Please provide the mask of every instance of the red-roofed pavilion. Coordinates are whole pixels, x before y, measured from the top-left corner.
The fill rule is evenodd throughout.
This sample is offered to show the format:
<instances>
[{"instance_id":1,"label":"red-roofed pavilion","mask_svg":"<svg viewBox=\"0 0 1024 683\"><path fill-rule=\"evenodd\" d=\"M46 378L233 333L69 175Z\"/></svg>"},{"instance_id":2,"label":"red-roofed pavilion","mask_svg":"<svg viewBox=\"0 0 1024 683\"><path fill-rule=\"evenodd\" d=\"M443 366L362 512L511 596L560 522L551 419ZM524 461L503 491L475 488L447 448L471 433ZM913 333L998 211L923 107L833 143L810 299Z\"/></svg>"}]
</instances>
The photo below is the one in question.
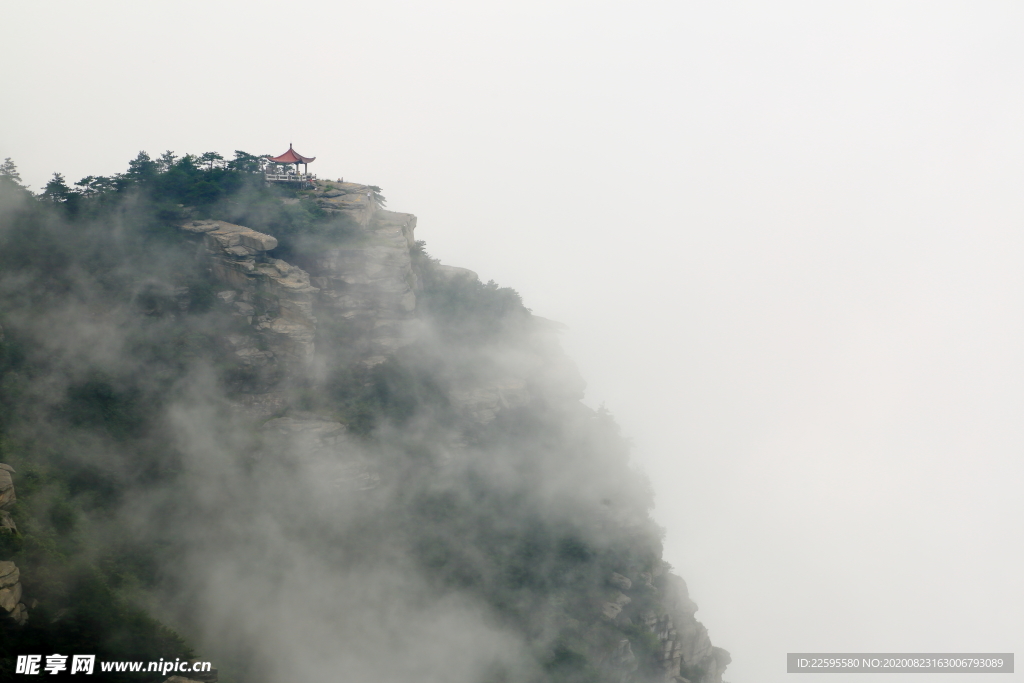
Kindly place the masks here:
<instances>
[{"instance_id":1,"label":"red-roofed pavilion","mask_svg":"<svg viewBox=\"0 0 1024 683\"><path fill-rule=\"evenodd\" d=\"M295 172L298 174L298 166L300 163L304 165L304 173L308 172L308 164L314 161L316 157L305 157L294 151L291 142L289 148L285 153L276 157L269 158L269 162L284 164L295 164L296 168Z\"/></svg>"}]
</instances>

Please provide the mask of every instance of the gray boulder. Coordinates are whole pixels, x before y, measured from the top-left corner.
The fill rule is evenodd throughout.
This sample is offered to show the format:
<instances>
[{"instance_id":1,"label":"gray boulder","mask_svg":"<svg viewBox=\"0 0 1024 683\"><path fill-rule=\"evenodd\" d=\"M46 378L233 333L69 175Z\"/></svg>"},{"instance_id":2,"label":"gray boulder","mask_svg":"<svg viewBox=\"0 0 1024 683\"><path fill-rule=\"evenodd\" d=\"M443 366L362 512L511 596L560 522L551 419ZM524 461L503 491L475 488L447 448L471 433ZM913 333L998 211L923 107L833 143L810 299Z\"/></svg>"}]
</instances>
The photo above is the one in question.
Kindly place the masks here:
<instances>
[{"instance_id":1,"label":"gray boulder","mask_svg":"<svg viewBox=\"0 0 1024 683\"><path fill-rule=\"evenodd\" d=\"M16 565L13 561L0 561L0 588L4 588L15 585L20 579L20 572Z\"/></svg>"}]
</instances>

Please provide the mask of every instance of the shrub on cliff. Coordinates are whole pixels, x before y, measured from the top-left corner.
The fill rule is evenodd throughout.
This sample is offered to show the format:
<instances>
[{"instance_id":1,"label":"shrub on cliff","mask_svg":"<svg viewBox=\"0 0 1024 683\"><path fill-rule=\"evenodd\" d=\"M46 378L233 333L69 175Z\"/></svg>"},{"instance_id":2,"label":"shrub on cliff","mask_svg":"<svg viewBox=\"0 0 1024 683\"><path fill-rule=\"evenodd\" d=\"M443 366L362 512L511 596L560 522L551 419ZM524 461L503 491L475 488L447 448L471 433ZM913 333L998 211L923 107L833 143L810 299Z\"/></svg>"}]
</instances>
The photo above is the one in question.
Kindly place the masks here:
<instances>
[{"instance_id":1,"label":"shrub on cliff","mask_svg":"<svg viewBox=\"0 0 1024 683\"><path fill-rule=\"evenodd\" d=\"M523 329L530 316L530 311L523 304L521 296L512 288L499 286L494 280L484 283L467 272L450 274L443 271L437 260L430 257L425 248L425 242L419 240L412 252L415 266L424 285L418 301L418 308L435 323L440 334L448 342L474 344L506 336L514 336Z\"/></svg>"}]
</instances>

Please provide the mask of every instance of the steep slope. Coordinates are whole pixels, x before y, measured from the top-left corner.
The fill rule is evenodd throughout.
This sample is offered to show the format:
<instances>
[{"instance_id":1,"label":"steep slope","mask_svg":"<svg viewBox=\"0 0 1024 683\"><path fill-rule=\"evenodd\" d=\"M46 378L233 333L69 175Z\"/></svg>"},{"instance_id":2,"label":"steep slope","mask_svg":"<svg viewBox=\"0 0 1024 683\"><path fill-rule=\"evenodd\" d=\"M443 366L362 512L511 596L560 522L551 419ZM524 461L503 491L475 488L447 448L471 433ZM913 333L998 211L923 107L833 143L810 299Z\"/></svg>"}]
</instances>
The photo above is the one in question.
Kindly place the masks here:
<instances>
[{"instance_id":1,"label":"steep slope","mask_svg":"<svg viewBox=\"0 0 1024 683\"><path fill-rule=\"evenodd\" d=\"M55 614L88 622L89 608L53 587L79 584L54 568L54 552L33 549L54 538L61 563L94 576L121 614L138 606L174 627L221 668L223 680L252 681L517 681L720 682L729 654L712 646L684 584L661 559L660 530L649 520L650 493L611 417L581 404L583 382L557 345L557 325L531 315L514 292L432 260L415 239L415 216L383 210L374 187L322 181L314 190L255 200L243 187L223 206L154 210L156 190L130 192L91 215L60 216L17 197L1 204L0 320L5 330L0 396L6 406L0 455L34 486L12 507L17 539L0 548L22 568L25 599L35 599L47 624L14 626L14 638L67 639ZM300 232L265 217L302 206L320 222ZM169 657L178 645L154 632L146 651ZM120 658L143 658L122 642Z\"/></svg>"}]
</instances>

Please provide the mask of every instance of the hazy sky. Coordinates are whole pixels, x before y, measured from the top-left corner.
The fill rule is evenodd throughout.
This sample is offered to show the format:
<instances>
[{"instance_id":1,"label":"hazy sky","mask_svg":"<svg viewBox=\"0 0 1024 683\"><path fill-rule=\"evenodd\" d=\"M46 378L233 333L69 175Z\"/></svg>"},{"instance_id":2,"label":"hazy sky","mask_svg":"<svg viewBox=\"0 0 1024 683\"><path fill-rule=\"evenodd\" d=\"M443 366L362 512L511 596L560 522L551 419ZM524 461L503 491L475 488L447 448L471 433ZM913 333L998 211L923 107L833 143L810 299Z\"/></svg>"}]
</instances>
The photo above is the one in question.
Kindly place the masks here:
<instances>
[{"instance_id":1,"label":"hazy sky","mask_svg":"<svg viewBox=\"0 0 1024 683\"><path fill-rule=\"evenodd\" d=\"M1008 2L822 3L480 2L68 2L3 4L5 58L0 61L0 158L11 156L36 191L57 170L70 180L122 171L138 151L281 153L289 144L316 160L309 171L381 186L392 210L414 212L431 255L518 289L534 312L568 324L564 342L590 384L587 401L616 413L657 491L657 519L667 528L667 557L687 580L713 641L734 654L727 678L734 683L784 681L786 651L1011 651L1024 649L1022 559L1024 411L1024 5Z\"/></svg>"}]
</instances>

